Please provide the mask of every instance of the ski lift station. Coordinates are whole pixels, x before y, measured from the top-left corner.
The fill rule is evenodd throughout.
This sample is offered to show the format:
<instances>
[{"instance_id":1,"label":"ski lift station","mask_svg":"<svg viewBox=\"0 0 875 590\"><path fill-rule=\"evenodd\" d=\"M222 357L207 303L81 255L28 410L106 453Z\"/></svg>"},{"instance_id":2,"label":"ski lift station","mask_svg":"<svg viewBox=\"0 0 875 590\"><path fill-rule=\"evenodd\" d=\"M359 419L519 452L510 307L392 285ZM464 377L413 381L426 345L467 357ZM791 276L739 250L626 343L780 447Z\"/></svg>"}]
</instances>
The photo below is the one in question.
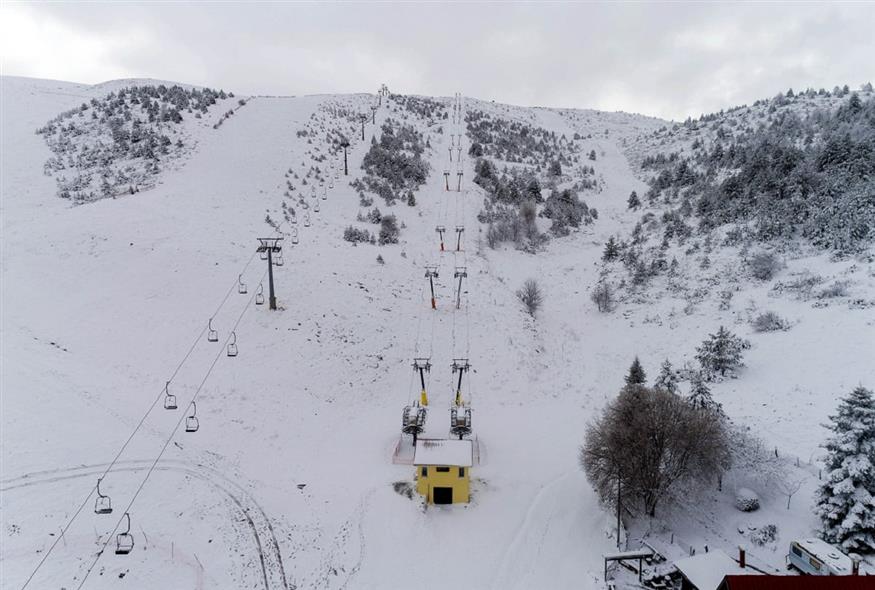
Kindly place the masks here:
<instances>
[{"instance_id":1,"label":"ski lift station","mask_svg":"<svg viewBox=\"0 0 875 590\"><path fill-rule=\"evenodd\" d=\"M470 496L470 469L473 464L473 446L471 440L441 439L420 439L416 441L413 463L416 469L417 492L424 496L428 504L441 504L468 503Z\"/></svg>"}]
</instances>

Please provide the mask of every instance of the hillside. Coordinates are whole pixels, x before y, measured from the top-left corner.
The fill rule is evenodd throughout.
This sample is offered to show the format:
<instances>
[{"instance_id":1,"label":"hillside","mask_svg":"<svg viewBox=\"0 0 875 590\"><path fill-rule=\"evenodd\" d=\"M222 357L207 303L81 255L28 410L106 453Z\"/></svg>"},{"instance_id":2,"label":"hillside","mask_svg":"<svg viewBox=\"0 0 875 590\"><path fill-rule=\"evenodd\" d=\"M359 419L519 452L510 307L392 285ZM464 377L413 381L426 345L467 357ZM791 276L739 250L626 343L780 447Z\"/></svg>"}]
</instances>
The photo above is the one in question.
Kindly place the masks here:
<instances>
[{"instance_id":1,"label":"hillside","mask_svg":"<svg viewBox=\"0 0 875 590\"><path fill-rule=\"evenodd\" d=\"M678 496L657 512L657 519L626 517L630 539L646 538L672 558L706 545L731 551L755 528L777 524L777 538L751 554L764 567L781 568L788 541L813 534L819 523L812 513L824 424L840 397L859 384L874 386L875 262L868 247L839 258L830 251L786 242L780 254L785 265L771 282L747 276L735 244L724 245L724 226L706 246L704 234L670 246L679 263L678 288L657 277L645 291L620 284L632 281L622 262L603 263L603 248L611 236L628 241L645 211L660 215L662 204L629 211L628 195L645 196L650 172L641 168L644 157L690 149L698 137L687 127L633 114L518 107L460 97L464 121L454 122L454 97L385 96L371 117L375 94L235 98L209 109L207 123L183 116L183 143L191 149L159 170L146 190L76 205L60 197L43 164L54 156L38 130L59 114L142 81L95 87L43 80L2 77L2 567L5 587L21 587L54 544L28 588L602 588L602 554L615 548L613 516L602 506L577 463L586 427L622 386L624 375L636 354L652 380L666 358L679 368L693 360L696 345L723 324L752 342L738 375L712 384L712 394L733 422L778 452L787 479L800 479L801 489L786 510L787 497L741 466L728 474L723 489ZM452 359L468 357L472 366L467 383L481 463L472 468L472 502L466 506L426 507L396 490L413 481L413 466L393 463L402 409L420 391L410 367L414 356L432 359L428 431L444 436L455 387ZM274 268L279 311L253 304L267 264L256 255L257 238L284 237L283 265ZM375 235L386 228L380 217L396 215L398 243L364 244L343 239L349 227ZM138 547L127 557L106 550L127 506ZM792 287L805 272L819 276L818 286L846 280L846 295L820 299ZM792 322L792 329L761 334L748 324L755 311L771 309ZM515 291L533 277L544 288L544 304L533 318L521 306ZM617 288L617 306L611 313L599 313L590 292L601 280ZM738 487L757 487L763 509L748 515L732 508ZM110 517L93 513L89 495L111 461L101 488L116 508ZM436 225L465 227L461 249L440 251ZM467 280L458 313L453 305L455 267L466 266ZM201 428L195 434L178 430L193 398ZM426 265L438 267L436 311L430 310ZM178 397L179 410L162 410L164 384ZM459 192L447 192L444 173L462 172ZM60 528L89 500L58 543ZM343 148L348 140L349 177L343 177ZM240 98L246 102L233 116L220 118ZM225 356L233 332L239 355ZM219 343L207 342L209 319Z\"/></svg>"}]
</instances>

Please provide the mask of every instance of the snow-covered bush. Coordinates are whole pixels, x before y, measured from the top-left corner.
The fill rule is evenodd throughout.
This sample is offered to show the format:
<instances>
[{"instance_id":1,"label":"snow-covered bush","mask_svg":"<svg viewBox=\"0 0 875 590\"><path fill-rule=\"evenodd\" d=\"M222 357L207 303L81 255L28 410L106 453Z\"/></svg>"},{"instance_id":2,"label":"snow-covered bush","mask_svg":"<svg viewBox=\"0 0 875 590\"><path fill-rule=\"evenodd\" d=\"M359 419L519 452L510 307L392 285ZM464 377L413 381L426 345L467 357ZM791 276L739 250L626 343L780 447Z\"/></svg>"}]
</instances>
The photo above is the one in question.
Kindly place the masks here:
<instances>
[{"instance_id":1,"label":"snow-covered bush","mask_svg":"<svg viewBox=\"0 0 875 590\"><path fill-rule=\"evenodd\" d=\"M758 495L753 491L748 488L740 488L736 491L735 498L735 507L739 510L745 512L750 512L758 510L760 506L760 500Z\"/></svg>"},{"instance_id":2,"label":"snow-covered bush","mask_svg":"<svg viewBox=\"0 0 875 590\"><path fill-rule=\"evenodd\" d=\"M614 295L612 287L606 282L599 282L593 289L591 295L591 299L596 305L599 312L609 312L613 309L614 303Z\"/></svg>"},{"instance_id":3,"label":"snow-covered bush","mask_svg":"<svg viewBox=\"0 0 875 590\"><path fill-rule=\"evenodd\" d=\"M386 215L381 218L379 234L379 244L381 245L398 243L400 231L395 215Z\"/></svg>"},{"instance_id":4,"label":"snow-covered bush","mask_svg":"<svg viewBox=\"0 0 875 590\"><path fill-rule=\"evenodd\" d=\"M790 322L771 310L758 315L751 323L751 324L755 331L760 332L787 331L791 326Z\"/></svg>"},{"instance_id":5,"label":"snow-covered bush","mask_svg":"<svg viewBox=\"0 0 875 590\"><path fill-rule=\"evenodd\" d=\"M353 226L349 226L344 230L343 239L346 241L353 243L363 242L366 243L374 243L375 239L371 233L364 229L357 228Z\"/></svg>"},{"instance_id":6,"label":"snow-covered bush","mask_svg":"<svg viewBox=\"0 0 875 590\"><path fill-rule=\"evenodd\" d=\"M759 546L763 546L776 540L778 532L777 526L773 524L768 524L758 528L754 531L748 537L753 544Z\"/></svg>"},{"instance_id":7,"label":"snow-covered bush","mask_svg":"<svg viewBox=\"0 0 875 590\"><path fill-rule=\"evenodd\" d=\"M540 309L544 298L543 293L538 283L535 279L527 279L522 286L517 292L517 296L523 304L527 312L534 317L535 313Z\"/></svg>"},{"instance_id":8,"label":"snow-covered bush","mask_svg":"<svg viewBox=\"0 0 875 590\"><path fill-rule=\"evenodd\" d=\"M766 281L772 279L780 268L781 264L777 257L773 254L769 252L761 252L752 256L748 262L748 266L753 276L760 280Z\"/></svg>"},{"instance_id":9,"label":"snow-covered bush","mask_svg":"<svg viewBox=\"0 0 875 590\"><path fill-rule=\"evenodd\" d=\"M848 283L845 281L834 281L832 284L818 292L817 297L820 299L826 299L844 297L848 295Z\"/></svg>"}]
</instances>

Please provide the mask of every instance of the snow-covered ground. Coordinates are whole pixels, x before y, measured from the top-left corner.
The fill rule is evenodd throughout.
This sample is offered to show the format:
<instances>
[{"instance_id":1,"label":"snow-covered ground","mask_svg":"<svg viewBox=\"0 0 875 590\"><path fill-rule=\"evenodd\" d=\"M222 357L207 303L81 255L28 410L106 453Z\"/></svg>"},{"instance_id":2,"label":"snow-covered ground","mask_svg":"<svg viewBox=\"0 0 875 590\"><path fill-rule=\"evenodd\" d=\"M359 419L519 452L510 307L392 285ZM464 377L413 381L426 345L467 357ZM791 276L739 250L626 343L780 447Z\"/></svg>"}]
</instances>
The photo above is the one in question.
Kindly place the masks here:
<instances>
[{"instance_id":1,"label":"snow-covered ground","mask_svg":"<svg viewBox=\"0 0 875 590\"><path fill-rule=\"evenodd\" d=\"M374 96L254 97L218 129L195 128L197 149L180 169L163 171L156 189L74 208L54 195L56 187L41 167L50 153L35 129L60 112L107 91L104 87L2 77L2 484L2 587L20 588L53 543L29 588L77 588L129 504L137 547L128 557L104 552L83 586L145 588L432 588L602 588L602 554L614 548L610 522L576 462L585 426L616 393L631 359L638 354L652 378L663 359L690 360L699 341L735 316L705 303L689 316L670 298L622 306L613 314L599 314L589 299L606 237L630 230L637 218L626 211L627 195L645 190L622 153L622 139L662 124L649 118L591 112L576 118L551 110L496 106L466 99L466 105L512 111L558 133L592 132L582 149L600 152L595 167L605 189L585 199L600 212L596 223L534 255L486 248L475 216L482 202L469 159L463 159L465 193L444 192L450 124L430 129L432 174L411 208L399 203L392 210L406 226L398 246L352 246L340 236L359 210L358 196L340 176L294 247L286 240L284 266L275 268L279 312L251 303L267 264L254 255L257 238L275 236L264 215L280 220L286 170L308 170L314 145L297 136L320 106L340 101L364 111ZM810 460L825 436L822 424L851 386L875 383L873 310L781 300L781 312L799 322L788 333L758 334L736 328L754 343L740 378L713 387L728 414L781 453ZM393 482L413 480L413 467L391 463L403 405L419 391L409 365L416 352L431 354L429 429L444 435L454 386L449 363L461 354L463 325L472 369L474 431L480 442L481 464L472 468L472 504L428 509L394 491ZM753 521L732 508L732 486L679 515L652 524L652 540L681 555L688 545L732 548L743 540L736 529L771 521L779 525L780 542L753 555L778 568L789 539L813 533L814 468L802 467L808 479L787 510L778 490L760 490L764 505ZM58 542L60 532L154 401L159 400L101 485L116 507L111 515L95 515L89 502ZM526 278L536 278L545 290L545 305L534 320L524 313L514 293ZM439 253L434 226L465 224L465 254ZM467 266L467 315L452 312L453 270L462 260ZM196 395L200 431L170 436ZM427 264L439 265L438 311L430 311L424 269ZM860 296L873 298L873 264L858 261ZM767 301L764 288L745 284L734 302ZM160 409L160 395L167 380L180 405L176 412ZM359 142L350 151L350 175L358 174L366 145ZM834 268L825 256L791 261L797 267ZM224 344L235 325L239 356L225 357ZM390 111L384 106L366 128L368 141ZM206 342L205 325L213 313L220 343ZM237 294L239 274L249 291Z\"/></svg>"}]
</instances>

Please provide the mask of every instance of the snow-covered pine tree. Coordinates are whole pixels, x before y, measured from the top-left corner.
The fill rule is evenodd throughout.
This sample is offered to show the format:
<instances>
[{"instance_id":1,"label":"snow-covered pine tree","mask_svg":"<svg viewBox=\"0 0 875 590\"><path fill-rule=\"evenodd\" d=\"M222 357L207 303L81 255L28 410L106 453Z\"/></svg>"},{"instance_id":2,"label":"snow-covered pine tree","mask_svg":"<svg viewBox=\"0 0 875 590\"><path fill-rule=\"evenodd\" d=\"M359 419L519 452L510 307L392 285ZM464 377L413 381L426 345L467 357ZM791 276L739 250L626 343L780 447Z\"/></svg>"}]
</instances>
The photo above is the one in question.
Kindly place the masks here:
<instances>
[{"instance_id":1,"label":"snow-covered pine tree","mask_svg":"<svg viewBox=\"0 0 875 590\"><path fill-rule=\"evenodd\" d=\"M636 356L625 379L626 384L629 386L640 385L644 385L646 381L646 374L637 356Z\"/></svg>"},{"instance_id":2,"label":"snow-covered pine tree","mask_svg":"<svg viewBox=\"0 0 875 590\"><path fill-rule=\"evenodd\" d=\"M668 359L666 359L661 366L659 374L654 383L656 388L665 390L675 394L678 394L678 379L677 375Z\"/></svg>"},{"instance_id":3,"label":"snow-covered pine tree","mask_svg":"<svg viewBox=\"0 0 875 590\"><path fill-rule=\"evenodd\" d=\"M833 433L824 446L828 452L826 460L826 482L818 489L815 509L823 523L822 536L826 541L837 544L848 552L875 553L875 398L872 391L859 386L841 401L836 415L830 417L831 423L828 427Z\"/></svg>"},{"instance_id":4,"label":"snow-covered pine tree","mask_svg":"<svg viewBox=\"0 0 875 590\"><path fill-rule=\"evenodd\" d=\"M690 390L688 397L688 402L694 407L701 410L719 410L720 406L714 401L705 379L701 372L697 372L692 375Z\"/></svg>"},{"instance_id":5,"label":"snow-covered pine tree","mask_svg":"<svg viewBox=\"0 0 875 590\"><path fill-rule=\"evenodd\" d=\"M615 260L619 256L620 250L619 246L614 236L610 236L607 242L606 242L602 257L603 261L608 262Z\"/></svg>"},{"instance_id":6,"label":"snow-covered pine tree","mask_svg":"<svg viewBox=\"0 0 875 590\"><path fill-rule=\"evenodd\" d=\"M704 341L697 349L696 359L700 362L705 376L709 377L717 373L723 376L729 371L733 371L742 365L743 350L749 347L749 343L730 332L725 327L720 326L716 334L709 334L709 338Z\"/></svg>"},{"instance_id":7,"label":"snow-covered pine tree","mask_svg":"<svg viewBox=\"0 0 875 590\"><path fill-rule=\"evenodd\" d=\"M627 202L628 208L634 210L641 206L641 202L639 196L638 198L637 192L633 190L630 194Z\"/></svg>"}]
</instances>

